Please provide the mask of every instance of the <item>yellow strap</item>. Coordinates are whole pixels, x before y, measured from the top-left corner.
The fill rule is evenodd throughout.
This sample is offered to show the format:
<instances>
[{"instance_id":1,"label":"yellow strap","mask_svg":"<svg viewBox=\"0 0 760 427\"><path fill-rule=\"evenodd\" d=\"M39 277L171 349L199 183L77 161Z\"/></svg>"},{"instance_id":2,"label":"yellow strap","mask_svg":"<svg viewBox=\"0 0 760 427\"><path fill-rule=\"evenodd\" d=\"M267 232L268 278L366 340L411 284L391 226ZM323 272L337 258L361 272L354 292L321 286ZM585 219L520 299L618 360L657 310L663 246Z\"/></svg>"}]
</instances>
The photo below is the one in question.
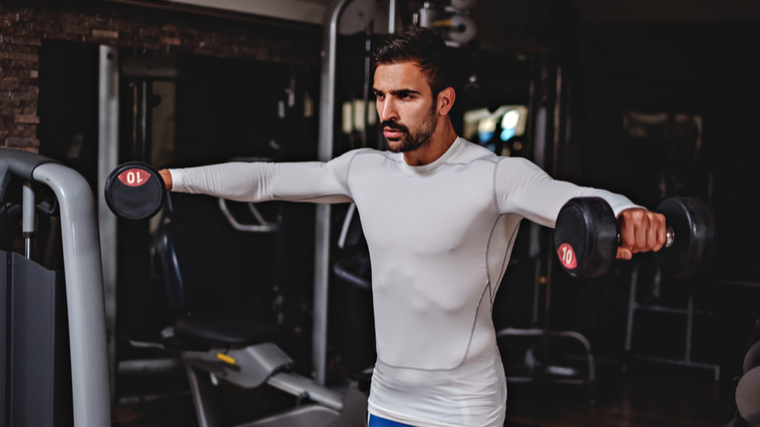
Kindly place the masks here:
<instances>
[{"instance_id":1,"label":"yellow strap","mask_svg":"<svg viewBox=\"0 0 760 427\"><path fill-rule=\"evenodd\" d=\"M226 363L233 365L235 365L237 360L227 355L221 353L217 353L216 355L219 360Z\"/></svg>"}]
</instances>

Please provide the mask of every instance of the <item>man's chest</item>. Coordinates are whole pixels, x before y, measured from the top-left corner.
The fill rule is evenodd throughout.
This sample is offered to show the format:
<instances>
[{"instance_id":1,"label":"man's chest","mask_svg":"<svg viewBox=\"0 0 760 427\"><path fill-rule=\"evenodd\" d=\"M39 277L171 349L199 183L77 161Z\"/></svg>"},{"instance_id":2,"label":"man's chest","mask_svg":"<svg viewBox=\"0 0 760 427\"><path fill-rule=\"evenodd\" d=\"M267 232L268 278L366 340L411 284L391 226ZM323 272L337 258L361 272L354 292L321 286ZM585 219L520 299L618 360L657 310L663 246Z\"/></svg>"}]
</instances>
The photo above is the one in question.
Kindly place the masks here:
<instances>
[{"instance_id":1,"label":"man's chest","mask_svg":"<svg viewBox=\"0 0 760 427\"><path fill-rule=\"evenodd\" d=\"M432 255L460 250L471 244L481 245L483 239L487 239L494 222L498 216L494 203L492 179L485 168L469 168L461 167L426 175L411 175L392 170L369 169L353 176L350 185L352 195L360 214L365 235L371 247L383 249L409 250L421 255Z\"/></svg>"}]
</instances>

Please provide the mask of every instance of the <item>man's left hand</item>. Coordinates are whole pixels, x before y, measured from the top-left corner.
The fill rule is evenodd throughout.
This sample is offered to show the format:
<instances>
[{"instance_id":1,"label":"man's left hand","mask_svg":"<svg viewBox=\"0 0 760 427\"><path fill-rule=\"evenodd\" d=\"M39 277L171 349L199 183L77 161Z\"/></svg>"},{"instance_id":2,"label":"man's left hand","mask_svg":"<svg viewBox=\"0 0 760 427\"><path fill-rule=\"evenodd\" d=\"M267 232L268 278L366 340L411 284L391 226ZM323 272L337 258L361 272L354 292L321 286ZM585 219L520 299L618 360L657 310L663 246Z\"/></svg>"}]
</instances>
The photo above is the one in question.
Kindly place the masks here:
<instances>
[{"instance_id":1,"label":"man's left hand","mask_svg":"<svg viewBox=\"0 0 760 427\"><path fill-rule=\"evenodd\" d=\"M617 217L620 233L620 245L617 251L617 258L622 259L630 260L635 253L660 250L666 241L666 221L663 215L641 208L633 208L622 211Z\"/></svg>"}]
</instances>

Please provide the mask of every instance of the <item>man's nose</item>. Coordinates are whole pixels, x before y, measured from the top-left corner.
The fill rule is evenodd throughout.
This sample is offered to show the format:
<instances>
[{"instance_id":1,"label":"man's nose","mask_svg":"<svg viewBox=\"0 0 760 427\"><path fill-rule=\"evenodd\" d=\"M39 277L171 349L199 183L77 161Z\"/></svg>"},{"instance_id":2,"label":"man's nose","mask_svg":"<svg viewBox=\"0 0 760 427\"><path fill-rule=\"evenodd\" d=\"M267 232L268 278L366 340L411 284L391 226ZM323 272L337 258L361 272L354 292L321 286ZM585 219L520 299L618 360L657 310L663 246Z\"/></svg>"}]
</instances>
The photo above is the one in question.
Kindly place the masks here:
<instances>
[{"instance_id":1,"label":"man's nose","mask_svg":"<svg viewBox=\"0 0 760 427\"><path fill-rule=\"evenodd\" d=\"M394 104L391 99L387 99L383 101L378 101L377 108L379 116L381 122L391 120L397 121L399 119L397 111Z\"/></svg>"}]
</instances>

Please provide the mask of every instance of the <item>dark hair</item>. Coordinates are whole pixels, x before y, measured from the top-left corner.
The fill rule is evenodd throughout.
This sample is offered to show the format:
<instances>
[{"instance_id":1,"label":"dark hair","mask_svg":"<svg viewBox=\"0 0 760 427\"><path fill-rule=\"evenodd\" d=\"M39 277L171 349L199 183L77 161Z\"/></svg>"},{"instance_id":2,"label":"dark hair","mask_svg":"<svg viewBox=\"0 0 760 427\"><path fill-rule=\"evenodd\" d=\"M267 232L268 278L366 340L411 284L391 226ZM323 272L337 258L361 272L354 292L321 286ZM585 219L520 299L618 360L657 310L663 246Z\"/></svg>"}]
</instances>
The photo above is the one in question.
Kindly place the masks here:
<instances>
[{"instance_id":1,"label":"dark hair","mask_svg":"<svg viewBox=\"0 0 760 427\"><path fill-rule=\"evenodd\" d=\"M408 62L414 62L427 77L428 83L434 99L444 89L450 86L449 68L446 44L435 30L417 26L408 26L389 36L378 45L373 56L374 68L379 65Z\"/></svg>"}]
</instances>

